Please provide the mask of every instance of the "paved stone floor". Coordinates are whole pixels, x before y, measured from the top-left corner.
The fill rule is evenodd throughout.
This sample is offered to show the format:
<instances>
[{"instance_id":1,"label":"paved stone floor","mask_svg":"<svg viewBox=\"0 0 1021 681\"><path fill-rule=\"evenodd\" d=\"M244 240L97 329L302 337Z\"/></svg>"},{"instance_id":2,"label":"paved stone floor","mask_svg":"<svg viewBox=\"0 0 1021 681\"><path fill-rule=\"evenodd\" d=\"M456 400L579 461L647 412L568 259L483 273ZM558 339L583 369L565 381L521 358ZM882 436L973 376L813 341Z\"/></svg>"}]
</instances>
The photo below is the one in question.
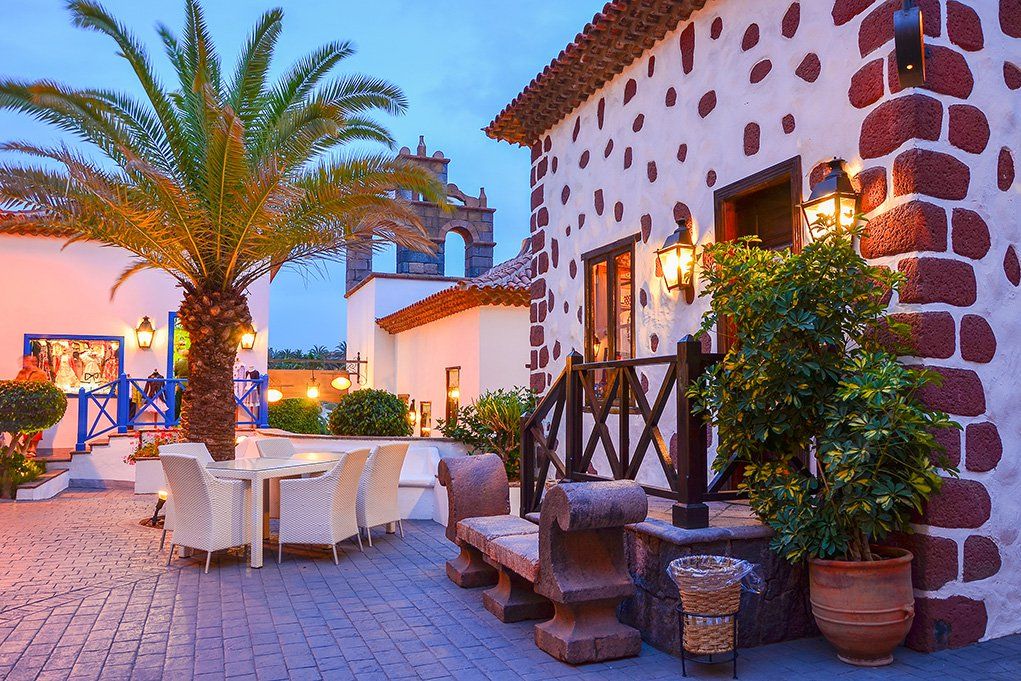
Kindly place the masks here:
<instances>
[{"instance_id":1,"label":"paved stone floor","mask_svg":"<svg viewBox=\"0 0 1021 681\"><path fill-rule=\"evenodd\" d=\"M250 570L236 555L217 556L209 575L202 574L199 559L175 559L170 568L164 567L166 554L158 553L159 532L139 526L136 520L151 512L154 498L121 491L70 490L53 501L0 503L0 679L353 679L413 678L432 679L630 679L680 678L680 661L647 646L637 659L575 668L556 662L534 647L530 624L501 625L482 608L480 590L461 590L447 580L441 565L452 552L436 523L406 522L407 538L377 534L374 548L362 553L348 545L336 567L325 551L288 552L281 567L270 561L262 570ZM809 640L741 651L740 679L1021 679L1021 637L1013 637L928 656L901 650L894 665L880 670L860 670L838 663L822 640ZM729 679L729 667L688 670L696 678Z\"/></svg>"}]
</instances>

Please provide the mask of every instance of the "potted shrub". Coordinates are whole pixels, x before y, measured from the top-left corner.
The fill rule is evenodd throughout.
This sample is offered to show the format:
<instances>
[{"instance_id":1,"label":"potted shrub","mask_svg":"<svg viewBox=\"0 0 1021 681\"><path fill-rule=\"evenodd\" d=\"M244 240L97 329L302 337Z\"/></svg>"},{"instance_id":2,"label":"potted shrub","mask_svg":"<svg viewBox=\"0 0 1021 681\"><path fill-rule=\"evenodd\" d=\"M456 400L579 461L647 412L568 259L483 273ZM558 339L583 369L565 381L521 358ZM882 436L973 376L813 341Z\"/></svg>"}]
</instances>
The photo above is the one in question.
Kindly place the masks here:
<instances>
[{"instance_id":1,"label":"potted shrub","mask_svg":"<svg viewBox=\"0 0 1021 681\"><path fill-rule=\"evenodd\" d=\"M320 435L325 433L324 420L322 416L322 406L318 401L308 398L288 398L269 405L268 413L269 427L299 434L315 434Z\"/></svg>"},{"instance_id":2,"label":"potted shrub","mask_svg":"<svg viewBox=\"0 0 1021 681\"><path fill-rule=\"evenodd\" d=\"M884 317L889 293L900 284L901 274L869 265L854 249L852 238L835 234L807 246L799 253L763 250L751 240L707 246L706 294L713 297L701 332L728 323L736 338L720 362L689 389L697 407L719 432L715 468L720 471L731 459L745 464L740 485L748 494L753 512L774 531L771 548L792 562L808 561L813 612L821 630L845 662L871 666L887 664L910 628L914 613L909 551L880 545L893 533L908 531L910 520L941 486L940 467L954 475L934 435L939 429L959 427L946 414L928 409L918 398L918 390L937 376L897 362L898 339L906 329Z\"/></svg>"},{"instance_id":3,"label":"potted shrub","mask_svg":"<svg viewBox=\"0 0 1021 681\"><path fill-rule=\"evenodd\" d=\"M58 423L66 413L67 399L63 392L51 383L43 381L0 381L0 432L3 436L0 446L0 498L15 498L18 485L35 479L45 471L45 467L28 456L29 444L35 434Z\"/></svg>"},{"instance_id":4,"label":"potted shrub","mask_svg":"<svg viewBox=\"0 0 1021 681\"><path fill-rule=\"evenodd\" d=\"M160 430L146 430L138 432L138 440L135 445L134 451L124 458L125 463L134 466L134 490L136 494L148 494L155 493L166 488L161 464L159 460L159 449L161 445L176 443L184 441L183 433L178 429L162 429Z\"/></svg>"},{"instance_id":5,"label":"potted shrub","mask_svg":"<svg viewBox=\"0 0 1021 681\"><path fill-rule=\"evenodd\" d=\"M350 436L406 437L412 435L413 429L408 417L408 407L399 397L385 390L362 389L344 395L330 414L328 424L330 432L335 435Z\"/></svg>"},{"instance_id":6,"label":"potted shrub","mask_svg":"<svg viewBox=\"0 0 1021 681\"><path fill-rule=\"evenodd\" d=\"M511 486L511 509L514 514L520 506L520 424L522 416L536 408L536 394L528 388L517 387L510 389L501 389L488 391L482 394L471 404L460 408L455 418L448 421L440 420L438 426L443 435L465 444L469 454L497 453L503 459Z\"/></svg>"}]
</instances>

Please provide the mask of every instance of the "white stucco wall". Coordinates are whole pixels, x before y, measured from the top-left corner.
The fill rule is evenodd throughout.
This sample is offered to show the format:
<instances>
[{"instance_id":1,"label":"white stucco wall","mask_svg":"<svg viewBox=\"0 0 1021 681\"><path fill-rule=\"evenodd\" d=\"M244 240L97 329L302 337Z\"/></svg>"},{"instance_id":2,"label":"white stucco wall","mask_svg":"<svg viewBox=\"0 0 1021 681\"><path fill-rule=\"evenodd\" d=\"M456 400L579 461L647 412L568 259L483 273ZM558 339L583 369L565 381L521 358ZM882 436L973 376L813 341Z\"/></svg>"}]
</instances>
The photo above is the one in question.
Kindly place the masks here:
<instances>
[{"instance_id":1,"label":"white stucco wall","mask_svg":"<svg viewBox=\"0 0 1021 681\"><path fill-rule=\"evenodd\" d=\"M13 378L21 366L25 334L64 334L124 336L124 371L134 377L148 376L154 369L165 375L167 371L168 314L179 307L181 295L173 280L163 273L151 271L136 274L123 285L111 301L110 293L113 283L130 262L130 255L121 250L81 242L62 250L63 240L36 237L0 236L0 351L0 377ZM249 304L258 335L255 350L238 352L241 363L265 372L269 336L269 282L267 277L249 289ZM69 448L74 446L77 426L77 397L69 397L68 413L62 421L44 434L40 448ZM134 330L144 315L149 315L156 331L151 350L138 350Z\"/></svg>"},{"instance_id":2,"label":"white stucco wall","mask_svg":"<svg viewBox=\"0 0 1021 681\"><path fill-rule=\"evenodd\" d=\"M419 404L424 401L432 403L433 434L438 436L437 421L445 418L446 392L446 367L460 367L460 401L463 406L475 400L482 391L528 385L527 359L528 309L521 307L485 306L470 309L400 333L393 336L396 347L396 375L395 392L408 395Z\"/></svg>"},{"instance_id":3,"label":"white stucco wall","mask_svg":"<svg viewBox=\"0 0 1021 681\"><path fill-rule=\"evenodd\" d=\"M346 304L347 356L353 360L358 352L368 363L362 367L363 376L360 385L352 375L353 389L364 388L384 389L395 393L396 374L394 370L396 359L393 337L376 324L376 320L403 308L414 302L451 286L455 280L447 278L402 276L396 277L383 275L371 277L348 295Z\"/></svg>"},{"instance_id":4,"label":"white stucco wall","mask_svg":"<svg viewBox=\"0 0 1021 681\"><path fill-rule=\"evenodd\" d=\"M976 373L984 390L984 413L954 416L964 426L994 422L1002 441L1003 457L993 471L969 470L962 459L962 478L980 483L989 493L993 514L979 526L918 526L918 532L955 542L957 558L950 580L936 589L916 591L920 597L935 600L961 596L985 603L985 638L1021 631L1021 600L1007 596L1021 590L1021 418L1015 393L1021 374L1021 354L1014 339L1021 335L1021 315L1017 315L1018 288L1004 276L1010 246L1021 241L1021 227L1016 218L1021 201L1021 187L1015 179L1008 189L996 188L1000 148L1012 145L1014 162L1021 167L1019 93L1004 85L1004 60L1021 63L1020 41L1003 35L996 2L964 2L978 13L984 32L984 48L974 52L950 41L945 2L938 18L927 17L928 43L962 55L976 83L966 102L984 111L991 130L990 142L981 153L967 153L948 144L949 107L966 100L949 92L958 76L933 66L932 77L943 79L936 91L917 90L942 104L942 127L936 141L908 139L881 157L862 160L858 140L865 116L897 95L883 77L880 100L857 109L847 101L851 77L867 63L888 56L892 41L863 56L859 50L859 30L873 8L862 2L860 13L836 27L833 2L800 2L800 27L791 38L781 35L781 22L791 1L715 0L696 13L547 132L533 158L534 188L542 187L542 202L533 210L534 265L549 294L534 301L544 334L531 350L547 386L557 376L570 349L582 350L583 253L641 231L644 215L652 231L635 246L635 344L638 357L673 353L676 340L697 330L708 301L696 298L690 305L655 276L655 251L674 228L673 208L680 201L689 208L695 243L706 244L714 239L714 191L793 156L801 156L804 196L809 193L809 174L816 165L834 156L846 158L851 176L863 169L882 169L888 192L872 216L919 199L945 210L948 221L945 248L920 255L967 263L974 270L978 293L974 305L893 302L892 310L903 312L948 312L953 318L955 337L965 314L986 318L998 341L995 357L987 363L964 360L959 339L949 358L912 360ZM964 201L906 192L896 196L894 159L908 149L941 151L962 161L970 168L970 188ZM956 207L975 211L988 223L992 240L987 256L967 258L952 249L949 218ZM965 582L965 541L975 536L994 540L1003 566L992 576ZM684 74L679 46L681 32L693 21L695 28L694 69ZM822 66L813 83L794 73L808 54L817 54ZM651 451L638 478L662 486L665 478ZM743 135L749 122L761 128L761 149L748 156ZM752 68L766 58L773 69L760 83L750 83ZM920 256L911 252L878 257L873 262L897 268L901 260ZM718 104L705 118L699 114L699 99L714 90ZM759 26L760 39L751 49L742 49L742 38L751 24ZM668 440L674 417L670 405L661 422ZM632 100L623 103L626 84L634 78L637 88ZM654 396L661 373L645 370ZM604 209L598 215L593 193L602 190ZM792 114L795 130L786 133L781 122ZM667 89L676 88L676 105L666 105ZM602 127L596 122L601 99L606 101ZM626 170L622 158L629 147L634 160ZM722 20L722 34L713 39L711 26ZM608 463L597 458L594 465L605 474ZM585 169L578 164L585 151L590 158ZM958 442L962 451L969 447L963 435ZM686 145L686 155L679 159L679 145Z\"/></svg>"}]
</instances>

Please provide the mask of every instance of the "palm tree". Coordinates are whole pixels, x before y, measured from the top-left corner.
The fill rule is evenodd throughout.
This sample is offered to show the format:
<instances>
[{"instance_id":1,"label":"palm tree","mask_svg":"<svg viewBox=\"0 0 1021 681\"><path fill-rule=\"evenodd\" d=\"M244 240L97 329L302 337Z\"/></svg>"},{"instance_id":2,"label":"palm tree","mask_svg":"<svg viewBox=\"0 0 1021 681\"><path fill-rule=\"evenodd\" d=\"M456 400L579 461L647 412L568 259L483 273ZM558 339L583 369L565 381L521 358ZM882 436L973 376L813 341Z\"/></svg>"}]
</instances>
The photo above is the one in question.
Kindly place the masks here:
<instances>
[{"instance_id":1,"label":"palm tree","mask_svg":"<svg viewBox=\"0 0 1021 681\"><path fill-rule=\"evenodd\" d=\"M268 74L283 17L280 9L269 10L257 22L231 74L224 73L197 0L186 0L186 23L180 37L163 25L156 27L178 82L172 88L163 87L142 44L98 3L89 0L68 3L74 25L109 36L133 70L145 98L103 89L79 89L48 81L0 80L0 109L18 110L70 133L97 153L95 158L66 145L43 147L18 141L0 145L0 149L29 155L36 163L0 165L0 207L19 210L5 219L31 222L36 230L122 248L136 256L110 292L140 270L165 270L184 290L178 318L190 335L189 384L184 399L182 426L187 439L205 442L218 460L234 456L234 406L231 372L242 329L251 322L245 288L280 267L343 257L348 248L374 248L387 241L427 252L434 249L399 188L443 204L443 188L433 175L388 153L358 153L345 149L351 142L394 144L387 130L368 116L371 112L402 113L408 105L400 89L382 80L361 75L329 76L354 49L348 42L329 43L309 53L272 82Z\"/></svg>"}]
</instances>

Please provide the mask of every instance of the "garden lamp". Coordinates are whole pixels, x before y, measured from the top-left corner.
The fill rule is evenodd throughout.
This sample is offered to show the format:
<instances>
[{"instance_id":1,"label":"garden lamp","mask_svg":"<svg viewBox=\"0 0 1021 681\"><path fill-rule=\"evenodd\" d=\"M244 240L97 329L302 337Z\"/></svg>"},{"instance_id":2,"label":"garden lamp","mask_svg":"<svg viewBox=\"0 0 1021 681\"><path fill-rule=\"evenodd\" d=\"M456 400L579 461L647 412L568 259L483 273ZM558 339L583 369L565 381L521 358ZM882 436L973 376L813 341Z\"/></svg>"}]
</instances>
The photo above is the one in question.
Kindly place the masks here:
<instances>
[{"instance_id":1,"label":"garden lamp","mask_svg":"<svg viewBox=\"0 0 1021 681\"><path fill-rule=\"evenodd\" d=\"M272 403L280 401L283 397L283 393L279 389L275 388L270 388L267 392L267 402Z\"/></svg>"},{"instance_id":2,"label":"garden lamp","mask_svg":"<svg viewBox=\"0 0 1021 681\"><path fill-rule=\"evenodd\" d=\"M448 397L452 400L458 400L460 397L460 393L459 388L455 386L450 388L448 392Z\"/></svg>"},{"instance_id":3,"label":"garden lamp","mask_svg":"<svg viewBox=\"0 0 1021 681\"><path fill-rule=\"evenodd\" d=\"M139 349L150 349L153 341L155 330L148 316L144 316L135 330L136 338Z\"/></svg>"},{"instance_id":4,"label":"garden lamp","mask_svg":"<svg viewBox=\"0 0 1021 681\"><path fill-rule=\"evenodd\" d=\"M894 12L893 18L895 39L895 56L900 86L904 88L920 86L924 84L926 75L924 30L924 20L920 9L914 0L904 0L902 9Z\"/></svg>"},{"instance_id":5,"label":"garden lamp","mask_svg":"<svg viewBox=\"0 0 1021 681\"><path fill-rule=\"evenodd\" d=\"M676 290L680 288L693 288L696 248L692 242L686 219L677 220L677 229L667 237L662 247L657 250L657 256L668 290Z\"/></svg>"},{"instance_id":6,"label":"garden lamp","mask_svg":"<svg viewBox=\"0 0 1021 681\"><path fill-rule=\"evenodd\" d=\"M158 514L165 504L168 498L168 492L165 490L158 490L158 498L153 515L151 519L151 524L154 528L158 521Z\"/></svg>"},{"instance_id":7,"label":"garden lamp","mask_svg":"<svg viewBox=\"0 0 1021 681\"><path fill-rule=\"evenodd\" d=\"M314 371L313 371L306 389L306 396L310 399L318 399L320 395L319 383L316 380Z\"/></svg>"},{"instance_id":8,"label":"garden lamp","mask_svg":"<svg viewBox=\"0 0 1021 681\"><path fill-rule=\"evenodd\" d=\"M247 323L242 330L242 335L240 345L243 350L252 350L255 345L257 333L254 327L251 323Z\"/></svg>"},{"instance_id":9,"label":"garden lamp","mask_svg":"<svg viewBox=\"0 0 1021 681\"><path fill-rule=\"evenodd\" d=\"M350 380L347 376L339 375L331 381L331 386L335 389L339 391L343 391L349 389L352 385Z\"/></svg>"},{"instance_id":10,"label":"garden lamp","mask_svg":"<svg viewBox=\"0 0 1021 681\"><path fill-rule=\"evenodd\" d=\"M800 205L808 225L809 235L812 241L820 240L830 233L842 233L847 231L856 223L860 195L854 188L844 166L844 159L835 158L828 163L830 169L826 177L812 189L809 199Z\"/></svg>"}]
</instances>

